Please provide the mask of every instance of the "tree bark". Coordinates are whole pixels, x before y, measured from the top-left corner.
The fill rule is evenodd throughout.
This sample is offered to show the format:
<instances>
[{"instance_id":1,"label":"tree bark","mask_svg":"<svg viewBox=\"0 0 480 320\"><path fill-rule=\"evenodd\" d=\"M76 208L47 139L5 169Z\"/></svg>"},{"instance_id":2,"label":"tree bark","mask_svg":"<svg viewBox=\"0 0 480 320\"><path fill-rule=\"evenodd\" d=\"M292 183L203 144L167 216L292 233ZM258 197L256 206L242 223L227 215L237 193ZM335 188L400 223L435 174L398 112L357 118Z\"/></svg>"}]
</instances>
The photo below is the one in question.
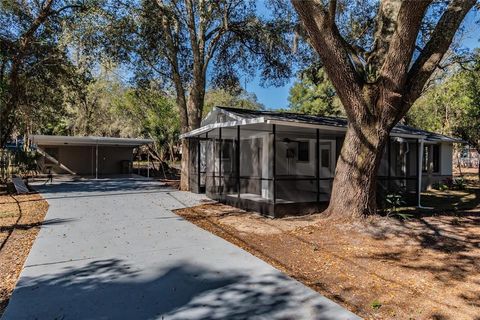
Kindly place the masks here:
<instances>
[{"instance_id":1,"label":"tree bark","mask_svg":"<svg viewBox=\"0 0 480 320\"><path fill-rule=\"evenodd\" d=\"M384 149L389 137L389 131L379 131L374 126L364 127L360 128L357 124L349 124L340 156L337 162L329 206L326 211L328 215L341 218L360 217L375 213L377 206L376 192L377 182L377 175Z\"/></svg>"},{"instance_id":2,"label":"tree bark","mask_svg":"<svg viewBox=\"0 0 480 320\"><path fill-rule=\"evenodd\" d=\"M365 63L360 59L355 48L343 38L335 22L335 14L336 0L330 0L329 11L323 0L291 0L305 28L310 42L321 58L326 72L333 84L346 112L349 123L344 143L337 164L330 202L327 213L342 217L357 217L375 213L377 208L376 197L377 173L386 143L392 128L406 113L419 96L422 89L449 47L457 28L477 0L452 0L440 18L428 42L412 65L413 54L421 23L432 0L412 1L398 1L388 0L382 1L377 16L377 27L373 49L367 53ZM374 71L367 75L363 70Z\"/></svg>"},{"instance_id":3,"label":"tree bark","mask_svg":"<svg viewBox=\"0 0 480 320\"><path fill-rule=\"evenodd\" d=\"M205 83L202 79L202 75L197 75L196 79L193 83L188 97L187 106L188 121L187 132L195 129L200 127L201 122L204 103L205 87ZM183 138L182 145L181 174L180 189L184 191L188 191L190 187L189 184L189 179L190 175L189 168L190 158L189 145L189 141Z\"/></svg>"}]
</instances>

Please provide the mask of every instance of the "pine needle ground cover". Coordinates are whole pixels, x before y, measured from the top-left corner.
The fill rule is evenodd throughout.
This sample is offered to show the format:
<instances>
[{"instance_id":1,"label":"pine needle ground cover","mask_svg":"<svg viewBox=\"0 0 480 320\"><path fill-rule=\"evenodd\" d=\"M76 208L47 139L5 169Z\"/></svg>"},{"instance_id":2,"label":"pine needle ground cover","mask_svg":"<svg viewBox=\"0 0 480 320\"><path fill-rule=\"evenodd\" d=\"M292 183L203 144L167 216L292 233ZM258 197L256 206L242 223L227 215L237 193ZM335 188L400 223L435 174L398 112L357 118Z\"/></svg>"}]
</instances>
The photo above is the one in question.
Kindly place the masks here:
<instances>
[{"instance_id":1,"label":"pine needle ground cover","mask_svg":"<svg viewBox=\"0 0 480 320\"><path fill-rule=\"evenodd\" d=\"M420 212L412 208L401 208L413 218L403 219L397 216L371 218L367 221L353 223L329 219L320 214L279 219L272 219L217 203L202 205L175 211L180 215L199 226L241 247L350 310L367 319L479 319L480 311L480 188L477 181L470 180L468 189L461 191L432 191L424 195L424 205L434 206L437 210Z\"/></svg>"},{"instance_id":2,"label":"pine needle ground cover","mask_svg":"<svg viewBox=\"0 0 480 320\"><path fill-rule=\"evenodd\" d=\"M29 252L38 233L48 208L47 202L38 194L29 194L25 195L0 195L0 316L2 315L7 305Z\"/></svg>"}]
</instances>

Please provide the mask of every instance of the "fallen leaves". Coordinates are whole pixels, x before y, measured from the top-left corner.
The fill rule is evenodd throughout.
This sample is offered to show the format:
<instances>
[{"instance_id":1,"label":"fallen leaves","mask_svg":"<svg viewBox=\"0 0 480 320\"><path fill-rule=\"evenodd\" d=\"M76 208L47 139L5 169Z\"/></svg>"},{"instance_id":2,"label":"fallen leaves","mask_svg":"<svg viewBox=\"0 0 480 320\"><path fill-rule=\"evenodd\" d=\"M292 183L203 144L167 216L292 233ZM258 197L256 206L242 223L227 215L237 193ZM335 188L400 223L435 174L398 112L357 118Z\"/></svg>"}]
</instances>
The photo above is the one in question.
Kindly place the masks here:
<instances>
[{"instance_id":1,"label":"fallen leaves","mask_svg":"<svg viewBox=\"0 0 480 320\"><path fill-rule=\"evenodd\" d=\"M3 312L11 295L29 252L39 230L39 226L44 218L48 208L47 202L38 194L14 195L0 195L0 213L8 212L9 214L0 214L0 317Z\"/></svg>"},{"instance_id":2,"label":"fallen leaves","mask_svg":"<svg viewBox=\"0 0 480 320\"><path fill-rule=\"evenodd\" d=\"M281 219L272 219L245 212L239 213L237 209L222 204L208 204L195 207L177 210L177 214L246 250L354 312L367 319L429 319L440 316L445 319L471 319L480 313L480 245L480 213L470 212L460 216L450 216L434 215L402 222L394 219L381 218L370 223L368 229L362 224L334 224L320 214L304 217Z\"/></svg>"}]
</instances>

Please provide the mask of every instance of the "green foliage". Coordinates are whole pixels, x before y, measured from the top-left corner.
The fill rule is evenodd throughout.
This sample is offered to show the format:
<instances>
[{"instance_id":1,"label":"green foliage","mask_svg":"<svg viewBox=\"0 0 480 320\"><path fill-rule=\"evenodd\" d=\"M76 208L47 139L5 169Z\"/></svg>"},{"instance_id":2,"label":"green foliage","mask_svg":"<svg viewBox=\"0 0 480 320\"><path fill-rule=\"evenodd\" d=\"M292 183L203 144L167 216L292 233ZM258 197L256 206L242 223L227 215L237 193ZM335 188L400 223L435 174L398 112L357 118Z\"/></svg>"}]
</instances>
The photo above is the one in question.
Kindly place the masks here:
<instances>
[{"instance_id":1,"label":"green foliage","mask_svg":"<svg viewBox=\"0 0 480 320\"><path fill-rule=\"evenodd\" d=\"M57 109L62 96L58 91L61 82L66 80L72 69L68 56L68 48L62 45L60 40L66 25L72 22L77 12L84 7L86 2L63 0L55 1L0 1L0 24L5 27L0 30L0 117L2 121L0 128L0 142L4 144L14 130L21 132L28 132L33 130L39 116L43 116L42 109Z\"/></svg>"},{"instance_id":2,"label":"green foliage","mask_svg":"<svg viewBox=\"0 0 480 320\"><path fill-rule=\"evenodd\" d=\"M19 170L20 174L27 174L30 172L36 171L37 169L37 161L40 157L40 156L37 152L33 151L27 151L20 149L18 149L15 153L15 162L17 163Z\"/></svg>"},{"instance_id":3,"label":"green foliage","mask_svg":"<svg viewBox=\"0 0 480 320\"><path fill-rule=\"evenodd\" d=\"M237 92L231 92L224 89L220 89L212 89L207 91L205 97L204 109L203 114L205 115L212 110L213 107L218 106L232 107L253 110L260 110L264 109L264 105L258 102L255 94L246 92L243 90L237 90Z\"/></svg>"},{"instance_id":4,"label":"green foliage","mask_svg":"<svg viewBox=\"0 0 480 320\"><path fill-rule=\"evenodd\" d=\"M432 88L416 101L409 112L406 118L407 123L416 127L431 131L442 133L448 135L453 134L456 126L464 113L465 107L468 101L463 88L465 82L462 76L459 74L451 77L444 82Z\"/></svg>"},{"instance_id":5,"label":"green foliage","mask_svg":"<svg viewBox=\"0 0 480 320\"><path fill-rule=\"evenodd\" d=\"M372 309L377 310L382 306L382 303L377 300L374 300L371 304Z\"/></svg>"},{"instance_id":6,"label":"green foliage","mask_svg":"<svg viewBox=\"0 0 480 320\"><path fill-rule=\"evenodd\" d=\"M440 191L445 191L449 189L449 187L445 182L441 181L440 182L436 182L432 184L432 188Z\"/></svg>"},{"instance_id":7,"label":"green foliage","mask_svg":"<svg viewBox=\"0 0 480 320\"><path fill-rule=\"evenodd\" d=\"M103 53L131 69L134 82L141 87L149 87L153 81L162 90L174 92L183 123L182 127L185 131L198 125L199 117L203 112L204 97L207 84L229 91L238 86L240 73L252 76L259 75L263 83L274 84L282 84L292 75L292 65L290 39L295 23L286 16L257 14L255 1L224 0L220 1L160 1L146 0L126 3L106 0L97 14L98 20L107 19L109 23L101 23L97 29L90 29L82 35L87 43L97 43ZM247 96L244 101L252 101Z\"/></svg>"},{"instance_id":8,"label":"green foliage","mask_svg":"<svg viewBox=\"0 0 480 320\"><path fill-rule=\"evenodd\" d=\"M441 83L435 86L428 91L417 101L409 112L406 118L407 123L420 128L438 132L449 135L456 135L467 141L471 145L477 149L480 149L480 52L477 52L476 61L468 66L467 70L460 69Z\"/></svg>"},{"instance_id":9,"label":"green foliage","mask_svg":"<svg viewBox=\"0 0 480 320\"><path fill-rule=\"evenodd\" d=\"M341 104L335 92L333 85L327 77L323 68L317 68L313 67L308 69L300 74L299 78L290 89L289 97L290 107L291 111L308 114L328 116L337 116L342 114L342 109Z\"/></svg>"},{"instance_id":10,"label":"green foliage","mask_svg":"<svg viewBox=\"0 0 480 320\"><path fill-rule=\"evenodd\" d=\"M385 203L387 212L387 216L391 215L392 213L394 214L397 212L398 208L404 205L405 205L405 201L403 199L404 195L403 194L398 192L393 192L395 193L390 193L385 196Z\"/></svg>"},{"instance_id":11,"label":"green foliage","mask_svg":"<svg viewBox=\"0 0 480 320\"><path fill-rule=\"evenodd\" d=\"M437 182L432 185L432 188L440 191L453 190L459 190L461 191L466 189L467 188L467 184L464 178L462 177L458 177L460 178L448 178L441 181Z\"/></svg>"},{"instance_id":12,"label":"green foliage","mask_svg":"<svg viewBox=\"0 0 480 320\"><path fill-rule=\"evenodd\" d=\"M131 118L125 115L116 108L113 101L119 97L123 97L127 88L118 78L115 74L115 68L102 68L101 72L95 76L90 74L77 67L77 72L68 84L63 86L64 103L64 107L66 114L64 118L67 129L70 134L79 135L113 136L124 137L136 137L140 135L140 126L131 122Z\"/></svg>"},{"instance_id":13,"label":"green foliage","mask_svg":"<svg viewBox=\"0 0 480 320\"><path fill-rule=\"evenodd\" d=\"M159 91L154 89L131 89L124 92L124 94L112 100L118 113L122 114L124 118L130 119L131 125L137 127L140 135L152 138L155 142L155 149L161 161L170 160L174 160L179 143L180 125L178 112L175 104L172 98L163 94Z\"/></svg>"}]
</instances>

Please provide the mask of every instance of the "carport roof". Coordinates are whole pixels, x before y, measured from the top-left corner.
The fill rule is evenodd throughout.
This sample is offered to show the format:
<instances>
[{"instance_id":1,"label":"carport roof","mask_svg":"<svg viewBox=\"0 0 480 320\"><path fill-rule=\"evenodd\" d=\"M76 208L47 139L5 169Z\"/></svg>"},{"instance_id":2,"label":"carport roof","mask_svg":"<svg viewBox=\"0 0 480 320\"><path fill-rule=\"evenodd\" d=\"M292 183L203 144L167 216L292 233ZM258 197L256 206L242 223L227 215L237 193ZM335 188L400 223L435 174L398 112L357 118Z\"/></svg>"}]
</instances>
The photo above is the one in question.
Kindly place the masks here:
<instances>
[{"instance_id":1,"label":"carport roof","mask_svg":"<svg viewBox=\"0 0 480 320\"><path fill-rule=\"evenodd\" d=\"M125 146L134 147L147 144L153 143L153 140L149 139L120 138L109 137L89 136L69 136L47 135L32 135L31 138L33 143L37 145L50 145L55 146L60 145L83 146Z\"/></svg>"}]
</instances>

